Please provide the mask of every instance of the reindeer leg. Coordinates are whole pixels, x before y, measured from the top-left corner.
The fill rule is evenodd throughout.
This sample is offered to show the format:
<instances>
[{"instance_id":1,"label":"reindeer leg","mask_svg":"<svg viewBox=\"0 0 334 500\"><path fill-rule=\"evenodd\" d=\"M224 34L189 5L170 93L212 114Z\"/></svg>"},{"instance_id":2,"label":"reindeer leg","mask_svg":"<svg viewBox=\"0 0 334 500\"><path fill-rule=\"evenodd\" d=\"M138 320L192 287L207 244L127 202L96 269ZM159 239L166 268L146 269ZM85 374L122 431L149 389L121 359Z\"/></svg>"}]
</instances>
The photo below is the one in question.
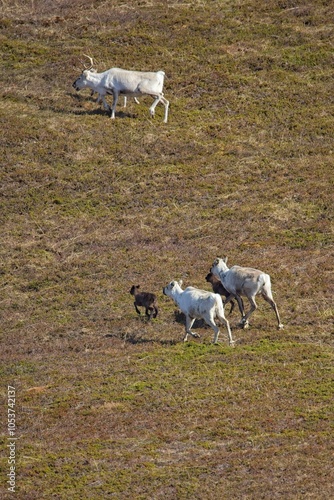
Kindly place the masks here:
<instances>
[{"instance_id":1,"label":"reindeer leg","mask_svg":"<svg viewBox=\"0 0 334 500\"><path fill-rule=\"evenodd\" d=\"M220 317L219 318L219 319L225 326L227 330L229 340L229 344L232 345L236 344L235 343L235 340L234 342L231 331L229 322L226 318ZM217 336L217 341L218 339L218 334Z\"/></svg>"},{"instance_id":2,"label":"reindeer leg","mask_svg":"<svg viewBox=\"0 0 334 500\"><path fill-rule=\"evenodd\" d=\"M278 324L278 329L283 329L284 327L284 326L280 321L280 319L276 303L274 301L266 292L262 291L262 295L265 300L270 304L273 309L275 313Z\"/></svg>"},{"instance_id":3,"label":"reindeer leg","mask_svg":"<svg viewBox=\"0 0 334 500\"><path fill-rule=\"evenodd\" d=\"M248 328L249 326L248 320L251 315L257 309L257 305L255 301L255 297L253 296L247 297L249 300L251 306L249 311L244 317L242 321L242 324L243 328Z\"/></svg>"},{"instance_id":4,"label":"reindeer leg","mask_svg":"<svg viewBox=\"0 0 334 500\"><path fill-rule=\"evenodd\" d=\"M157 105L160 101L160 96L157 96L150 108L150 114L152 118L154 117L155 113L155 109Z\"/></svg>"},{"instance_id":5,"label":"reindeer leg","mask_svg":"<svg viewBox=\"0 0 334 500\"><path fill-rule=\"evenodd\" d=\"M237 294L233 294L231 293L226 299L224 303L225 304L230 301L234 298L237 300L240 313L241 313L241 320L239 324L243 326L244 326L246 320L245 319L245 314L243 301L241 297ZM233 310L229 311L232 312L232 311Z\"/></svg>"},{"instance_id":6,"label":"reindeer leg","mask_svg":"<svg viewBox=\"0 0 334 500\"><path fill-rule=\"evenodd\" d=\"M195 320L195 318L190 318L187 314L186 316L186 334L183 340L185 341L186 343L188 334L189 334L196 338L200 338L200 335L191 331L191 328Z\"/></svg>"},{"instance_id":7,"label":"reindeer leg","mask_svg":"<svg viewBox=\"0 0 334 500\"><path fill-rule=\"evenodd\" d=\"M230 307L229 315L231 315L234 309L235 305L234 301L232 300L230 301L231 305L231 309Z\"/></svg>"},{"instance_id":8,"label":"reindeer leg","mask_svg":"<svg viewBox=\"0 0 334 500\"><path fill-rule=\"evenodd\" d=\"M136 302L134 302L134 306L136 310L137 314L141 315L141 313L137 306Z\"/></svg>"},{"instance_id":9,"label":"reindeer leg","mask_svg":"<svg viewBox=\"0 0 334 500\"><path fill-rule=\"evenodd\" d=\"M225 317L225 316L221 314L218 311L217 316L220 322L221 323L226 327L228 335L229 340L229 344L232 345L234 344L234 340L233 340L229 322ZM213 318L209 318L209 322L205 319L208 324L214 329L215 333L214 340L214 344L218 343L219 332L220 334L219 330L214 321Z\"/></svg>"},{"instance_id":10,"label":"reindeer leg","mask_svg":"<svg viewBox=\"0 0 334 500\"><path fill-rule=\"evenodd\" d=\"M105 111L106 109L109 113L110 112L110 108L111 109L109 105L106 101L104 96L100 94L100 97L102 101Z\"/></svg>"},{"instance_id":11,"label":"reindeer leg","mask_svg":"<svg viewBox=\"0 0 334 500\"><path fill-rule=\"evenodd\" d=\"M153 317L154 318L156 317L155 310L155 308L153 307L148 307L146 310L146 315L148 316L148 320L149 320Z\"/></svg>"},{"instance_id":12,"label":"reindeer leg","mask_svg":"<svg viewBox=\"0 0 334 500\"><path fill-rule=\"evenodd\" d=\"M161 101L165 107L164 122L165 123L167 123L168 118L168 114L169 102L162 94L161 99Z\"/></svg>"},{"instance_id":13,"label":"reindeer leg","mask_svg":"<svg viewBox=\"0 0 334 500\"><path fill-rule=\"evenodd\" d=\"M215 323L213 322L209 322L208 324L212 327L214 331L214 335L213 344L218 344L219 333L220 333L219 329Z\"/></svg>"},{"instance_id":14,"label":"reindeer leg","mask_svg":"<svg viewBox=\"0 0 334 500\"><path fill-rule=\"evenodd\" d=\"M234 304L235 305L233 300L232 298L228 301L225 297L225 299L223 302L224 309L228 302L232 303L231 304L230 311L229 310L229 315L231 314L234 308Z\"/></svg>"},{"instance_id":15,"label":"reindeer leg","mask_svg":"<svg viewBox=\"0 0 334 500\"><path fill-rule=\"evenodd\" d=\"M111 109L111 119L115 119L115 112L118 99L119 95L119 93L114 90L112 91L113 97L113 103Z\"/></svg>"},{"instance_id":16,"label":"reindeer leg","mask_svg":"<svg viewBox=\"0 0 334 500\"><path fill-rule=\"evenodd\" d=\"M154 117L155 113L155 109L158 103L160 102L164 105L165 109L164 118L164 123L167 123L168 118L168 114L169 102L163 95L163 94L158 95L153 103L150 108L150 114L152 118Z\"/></svg>"}]
</instances>

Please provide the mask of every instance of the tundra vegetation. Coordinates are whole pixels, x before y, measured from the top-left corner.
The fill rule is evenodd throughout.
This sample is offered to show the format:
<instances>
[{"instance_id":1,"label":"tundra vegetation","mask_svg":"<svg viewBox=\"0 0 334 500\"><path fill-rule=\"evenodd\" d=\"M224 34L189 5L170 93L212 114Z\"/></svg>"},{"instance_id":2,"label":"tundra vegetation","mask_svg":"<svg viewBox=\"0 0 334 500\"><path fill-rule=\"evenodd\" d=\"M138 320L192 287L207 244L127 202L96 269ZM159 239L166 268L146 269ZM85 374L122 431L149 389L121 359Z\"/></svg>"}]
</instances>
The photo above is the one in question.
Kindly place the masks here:
<instances>
[{"instance_id":1,"label":"tundra vegetation","mask_svg":"<svg viewBox=\"0 0 334 500\"><path fill-rule=\"evenodd\" d=\"M1 354L1 498L13 498L6 488L8 470L6 417L7 385L16 387L17 443L17 498L31 499L132 498L141 499L288 498L327 499L333 497L333 170L333 5L331 1L266 0L158 1L36 1L2 0L0 13L1 229ZM211 345L212 330L199 320L193 327L202 336L185 344L179 339L185 320L161 290L172 278L183 279L184 285L212 290L205 278L216 256L229 256L229 264L263 269L270 275L284 330L277 331L269 304L262 300L249 330L238 329L239 310L228 316L236 346ZM148 116L149 97L118 107L113 121L86 89L77 94L71 86L79 72L84 53L93 57L99 71L113 67L166 73L164 91L171 105L167 124L163 124L163 106L157 106L155 120ZM160 314L153 322L135 314L129 290L133 283L145 283L145 289L157 294Z\"/></svg>"}]
</instances>

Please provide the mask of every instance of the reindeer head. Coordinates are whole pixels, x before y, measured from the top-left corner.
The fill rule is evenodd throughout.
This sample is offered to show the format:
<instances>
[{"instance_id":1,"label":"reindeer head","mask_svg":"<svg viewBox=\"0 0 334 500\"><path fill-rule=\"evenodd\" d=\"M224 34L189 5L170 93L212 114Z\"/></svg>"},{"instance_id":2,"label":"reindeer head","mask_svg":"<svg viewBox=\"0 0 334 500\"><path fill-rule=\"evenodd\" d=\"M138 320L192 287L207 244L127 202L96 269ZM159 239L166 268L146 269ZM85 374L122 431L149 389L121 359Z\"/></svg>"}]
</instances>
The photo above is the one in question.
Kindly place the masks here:
<instances>
[{"instance_id":1,"label":"reindeer head","mask_svg":"<svg viewBox=\"0 0 334 500\"><path fill-rule=\"evenodd\" d=\"M141 285L133 285L130 290L129 292L131 295L135 295L135 293L139 290L140 286Z\"/></svg>"},{"instance_id":2,"label":"reindeer head","mask_svg":"<svg viewBox=\"0 0 334 500\"><path fill-rule=\"evenodd\" d=\"M181 285L182 287L182 280L179 281L173 280L167 286L163 288L163 294L168 296L170 297L172 297L176 294L174 293L178 293L182 292Z\"/></svg>"},{"instance_id":3,"label":"reindeer head","mask_svg":"<svg viewBox=\"0 0 334 500\"><path fill-rule=\"evenodd\" d=\"M213 263L212 268L211 266L210 272L214 275L219 278L219 273L228 271L228 268L226 263L227 261L227 257L223 258L216 258Z\"/></svg>"},{"instance_id":4,"label":"reindeer head","mask_svg":"<svg viewBox=\"0 0 334 500\"><path fill-rule=\"evenodd\" d=\"M93 60L90 56L84 54L84 56L88 58L90 60L90 64L89 68L82 60L81 62L83 65L83 69L81 74L79 78L75 80L76 81L72 84L73 88L78 91L87 86L87 78L89 75L89 73L97 73L97 70L92 66L94 65Z\"/></svg>"}]
</instances>

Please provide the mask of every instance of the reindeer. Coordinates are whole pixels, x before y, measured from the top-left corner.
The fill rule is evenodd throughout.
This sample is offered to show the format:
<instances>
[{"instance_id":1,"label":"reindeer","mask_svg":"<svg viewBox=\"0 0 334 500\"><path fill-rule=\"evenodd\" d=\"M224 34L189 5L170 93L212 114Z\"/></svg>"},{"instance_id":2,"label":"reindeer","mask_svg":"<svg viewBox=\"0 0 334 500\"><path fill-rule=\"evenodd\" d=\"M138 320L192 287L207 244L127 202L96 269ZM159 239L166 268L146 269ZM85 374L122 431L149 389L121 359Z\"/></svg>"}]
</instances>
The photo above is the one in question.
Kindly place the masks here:
<instances>
[{"instance_id":1,"label":"reindeer","mask_svg":"<svg viewBox=\"0 0 334 500\"><path fill-rule=\"evenodd\" d=\"M210 292L198 289L190 286L183 290L181 289L182 280L178 282L174 280L170 282L167 286L163 288L163 294L168 296L173 299L180 309L186 315L186 321L184 342L187 341L188 334L198 338L199 334L191 332L191 328L196 318L204 320L207 324L213 328L214 332L214 344L218 343L219 329L215 323L215 316L225 325L227 330L230 344L234 344L228 320L225 318L222 300L220 295Z\"/></svg>"},{"instance_id":2,"label":"reindeer","mask_svg":"<svg viewBox=\"0 0 334 500\"><path fill-rule=\"evenodd\" d=\"M93 91L98 93L98 99L101 99L104 107L107 111L111 111L111 118L114 119L116 107L119 95L136 97L144 95L150 95L155 99L150 108L150 116L154 117L156 105L161 102L165 106L164 123L167 123L169 102L164 96L163 91L162 93L165 73L163 71L153 72L146 72L127 70L119 68L112 68L99 74L93 67L93 59L88 56L91 62L91 66L83 71L78 79L76 79L72 86L78 91L84 88L89 88ZM109 94L113 95L113 103L111 109L104 97Z\"/></svg>"},{"instance_id":3,"label":"reindeer","mask_svg":"<svg viewBox=\"0 0 334 500\"><path fill-rule=\"evenodd\" d=\"M271 288L271 281L269 275L259 270L246 267L241 267L236 265L231 268L227 267L227 256L225 259L219 258L215 259L212 266L211 271L216 277L220 279L223 285L230 294L227 298L226 302L235 297L238 302L242 317L240 325L246 329L249 325L248 320L251 315L257 308L255 300L256 295L260 293L266 301L270 304L274 311L278 322L278 329L283 329L276 304L273 299ZM246 315L239 295L245 295L248 299L250 303L250 310Z\"/></svg>"},{"instance_id":4,"label":"reindeer","mask_svg":"<svg viewBox=\"0 0 334 500\"><path fill-rule=\"evenodd\" d=\"M152 293L144 292L139 292L140 285L133 285L129 293L135 297L134 306L138 315L142 314L138 308L139 307L145 307L145 313L150 321L151 317L156 318L158 314L157 299L156 295Z\"/></svg>"}]
</instances>

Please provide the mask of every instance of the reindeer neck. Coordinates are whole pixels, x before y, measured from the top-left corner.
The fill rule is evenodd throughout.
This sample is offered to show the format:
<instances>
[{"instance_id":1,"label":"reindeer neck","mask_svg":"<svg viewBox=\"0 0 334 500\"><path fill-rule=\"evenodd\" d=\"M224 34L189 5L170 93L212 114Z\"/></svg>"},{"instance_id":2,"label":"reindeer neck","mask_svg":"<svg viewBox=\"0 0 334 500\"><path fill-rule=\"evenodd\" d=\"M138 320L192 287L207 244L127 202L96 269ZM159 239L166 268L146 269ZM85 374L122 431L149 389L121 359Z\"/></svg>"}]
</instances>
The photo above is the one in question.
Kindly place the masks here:
<instances>
[{"instance_id":1,"label":"reindeer neck","mask_svg":"<svg viewBox=\"0 0 334 500\"><path fill-rule=\"evenodd\" d=\"M179 306L180 299L181 301L181 296L183 292L183 290L179 287L177 287L175 291L176 292L174 296L175 300Z\"/></svg>"},{"instance_id":2,"label":"reindeer neck","mask_svg":"<svg viewBox=\"0 0 334 500\"><path fill-rule=\"evenodd\" d=\"M89 71L87 71L86 76L87 86L98 86L98 85L101 81L101 73L97 73Z\"/></svg>"}]
</instances>

